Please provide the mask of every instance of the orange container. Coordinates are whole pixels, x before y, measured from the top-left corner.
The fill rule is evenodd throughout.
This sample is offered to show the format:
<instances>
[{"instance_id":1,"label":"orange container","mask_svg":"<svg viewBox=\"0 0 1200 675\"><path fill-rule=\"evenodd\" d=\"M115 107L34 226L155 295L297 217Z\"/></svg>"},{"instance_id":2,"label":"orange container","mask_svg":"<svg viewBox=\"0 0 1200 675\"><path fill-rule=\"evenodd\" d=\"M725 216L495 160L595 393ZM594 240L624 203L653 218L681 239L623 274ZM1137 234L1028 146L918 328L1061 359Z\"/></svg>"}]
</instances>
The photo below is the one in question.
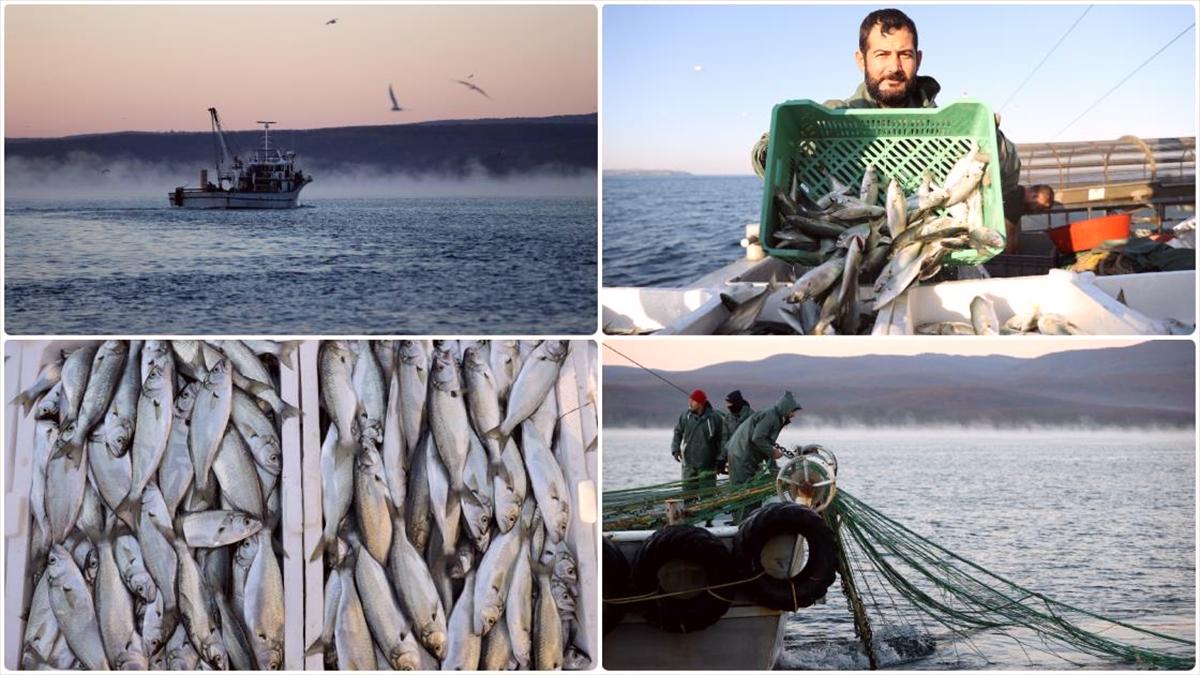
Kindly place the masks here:
<instances>
[{"instance_id":1,"label":"orange container","mask_svg":"<svg viewBox=\"0 0 1200 675\"><path fill-rule=\"evenodd\" d=\"M1068 254L1093 248L1108 240L1126 240L1130 234L1131 216L1127 214L1117 214L1077 222L1049 229L1048 234L1055 245L1062 253Z\"/></svg>"}]
</instances>

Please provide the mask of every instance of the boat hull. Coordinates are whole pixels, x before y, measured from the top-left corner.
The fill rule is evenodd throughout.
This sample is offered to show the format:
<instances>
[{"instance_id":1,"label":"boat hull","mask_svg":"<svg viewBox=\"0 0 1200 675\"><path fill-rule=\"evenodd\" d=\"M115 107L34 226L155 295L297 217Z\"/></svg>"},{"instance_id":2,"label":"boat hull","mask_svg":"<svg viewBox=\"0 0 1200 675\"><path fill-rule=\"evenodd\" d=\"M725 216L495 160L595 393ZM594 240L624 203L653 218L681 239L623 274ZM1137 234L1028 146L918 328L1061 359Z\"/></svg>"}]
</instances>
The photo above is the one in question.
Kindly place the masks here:
<instances>
[{"instance_id":1,"label":"boat hull","mask_svg":"<svg viewBox=\"0 0 1200 675\"><path fill-rule=\"evenodd\" d=\"M264 193L227 191L179 190L168 195L170 202L173 206L192 209L286 209L299 207L300 188L290 192L278 193Z\"/></svg>"}]
</instances>

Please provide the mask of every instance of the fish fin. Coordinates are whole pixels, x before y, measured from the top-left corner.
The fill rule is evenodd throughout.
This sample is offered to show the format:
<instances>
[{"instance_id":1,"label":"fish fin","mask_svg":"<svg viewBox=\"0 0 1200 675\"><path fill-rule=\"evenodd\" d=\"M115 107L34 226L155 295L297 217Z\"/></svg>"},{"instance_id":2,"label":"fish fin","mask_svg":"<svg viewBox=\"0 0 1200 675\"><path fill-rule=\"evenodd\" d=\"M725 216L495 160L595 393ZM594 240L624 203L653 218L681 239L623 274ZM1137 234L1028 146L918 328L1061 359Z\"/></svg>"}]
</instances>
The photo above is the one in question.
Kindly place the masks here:
<instances>
[{"instance_id":1,"label":"fish fin","mask_svg":"<svg viewBox=\"0 0 1200 675\"><path fill-rule=\"evenodd\" d=\"M736 311L739 305L732 297L722 292L719 297L722 305L729 311L732 312Z\"/></svg>"},{"instance_id":2,"label":"fish fin","mask_svg":"<svg viewBox=\"0 0 1200 675\"><path fill-rule=\"evenodd\" d=\"M280 353L278 359L281 364L290 370L295 371L295 366L294 355L302 342L298 340L287 340L280 343L281 347Z\"/></svg>"},{"instance_id":3,"label":"fish fin","mask_svg":"<svg viewBox=\"0 0 1200 675\"><path fill-rule=\"evenodd\" d=\"M328 645L324 640L322 636L318 635L316 639L311 644L306 647L304 654L306 658L323 654Z\"/></svg>"},{"instance_id":4,"label":"fish fin","mask_svg":"<svg viewBox=\"0 0 1200 675\"><path fill-rule=\"evenodd\" d=\"M285 402L283 402L282 409L278 411L282 421L292 418L297 418L302 417L303 413L300 409Z\"/></svg>"}]
</instances>

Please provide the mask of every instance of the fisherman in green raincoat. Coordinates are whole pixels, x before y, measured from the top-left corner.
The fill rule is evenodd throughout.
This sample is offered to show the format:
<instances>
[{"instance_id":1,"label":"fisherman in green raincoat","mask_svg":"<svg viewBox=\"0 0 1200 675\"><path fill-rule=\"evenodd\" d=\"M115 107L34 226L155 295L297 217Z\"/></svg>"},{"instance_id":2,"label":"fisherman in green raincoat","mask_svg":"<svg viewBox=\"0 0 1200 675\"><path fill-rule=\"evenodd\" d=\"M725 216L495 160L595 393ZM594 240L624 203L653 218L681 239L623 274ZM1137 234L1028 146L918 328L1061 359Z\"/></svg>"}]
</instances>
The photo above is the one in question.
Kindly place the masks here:
<instances>
[{"instance_id":1,"label":"fisherman in green raincoat","mask_svg":"<svg viewBox=\"0 0 1200 675\"><path fill-rule=\"evenodd\" d=\"M775 467L774 460L782 456L782 451L776 444L779 434L801 408L788 390L774 406L755 413L739 426L728 444L730 486L737 486L748 482L763 470L764 466ZM746 506L739 509L733 514L735 523L739 523L757 506Z\"/></svg>"},{"instance_id":2,"label":"fisherman in green raincoat","mask_svg":"<svg viewBox=\"0 0 1200 675\"><path fill-rule=\"evenodd\" d=\"M716 464L723 440L723 421L702 390L696 389L689 397L688 410L681 414L675 427L671 449L673 457L682 464L682 478L685 490L716 486Z\"/></svg>"},{"instance_id":3,"label":"fisherman in green raincoat","mask_svg":"<svg viewBox=\"0 0 1200 675\"><path fill-rule=\"evenodd\" d=\"M721 449L716 466L717 473L727 473L728 451L728 444L734 433L743 422L755 413L751 406L743 397L740 390L734 390L728 394L725 400L727 411L720 413L724 422L723 439Z\"/></svg>"},{"instance_id":4,"label":"fisherman in green raincoat","mask_svg":"<svg viewBox=\"0 0 1200 675\"><path fill-rule=\"evenodd\" d=\"M936 108L935 98L942 86L933 78L916 74L921 61L916 24L899 9L881 9L869 13L860 26L858 51L854 55L864 78L850 98L828 100L823 105L833 109L892 108ZM1022 198L1018 188L1021 163L1016 147L999 129L998 114L996 135L1003 201ZM763 176L767 156L768 134L764 133L752 151L752 163L757 174ZM1009 232L1006 252L1015 253L1019 232Z\"/></svg>"}]
</instances>

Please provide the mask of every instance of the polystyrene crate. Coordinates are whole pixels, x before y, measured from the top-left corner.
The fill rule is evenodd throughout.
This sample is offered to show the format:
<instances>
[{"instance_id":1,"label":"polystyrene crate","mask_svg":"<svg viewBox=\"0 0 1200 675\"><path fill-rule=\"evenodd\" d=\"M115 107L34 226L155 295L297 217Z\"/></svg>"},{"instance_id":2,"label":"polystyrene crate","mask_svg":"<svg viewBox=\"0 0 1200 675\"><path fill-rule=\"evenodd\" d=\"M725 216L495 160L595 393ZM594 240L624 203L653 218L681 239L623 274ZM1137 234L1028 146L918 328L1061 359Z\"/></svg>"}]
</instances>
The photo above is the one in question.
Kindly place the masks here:
<instances>
[{"instance_id":1,"label":"polystyrene crate","mask_svg":"<svg viewBox=\"0 0 1200 675\"><path fill-rule=\"evenodd\" d=\"M794 172L814 197L833 190L826 173L857 189L868 165L875 165L880 186L879 205L883 205L889 180L896 178L907 196L916 190L927 170L940 185L956 162L968 151L972 140L990 157L982 188L984 225L1005 237L1004 219L994 116L985 103L965 98L942 108L902 109L830 109L807 99L779 103L773 109L760 220L764 250L771 256L808 265L820 264L821 259L818 253L772 247L772 235L779 227L774 200L775 189L790 190ZM970 265L982 263L997 255L1002 249L986 251L958 250L946 258L950 264Z\"/></svg>"},{"instance_id":2,"label":"polystyrene crate","mask_svg":"<svg viewBox=\"0 0 1200 675\"><path fill-rule=\"evenodd\" d=\"M34 591L29 557L33 523L29 500L32 483L32 450L36 422L31 415L24 416L20 406L7 402L34 383L44 359L54 350L88 341L9 340L5 344L5 453L6 471L9 481L5 486L5 632L4 663L6 671L19 668L25 623L24 612ZM279 429L283 455L279 484L281 491L280 529L284 551L280 561L284 590L284 669L301 670L304 648L302 641L304 620L300 515L300 455L299 420L293 418L283 421ZM297 406L299 402L299 380L295 371L282 366L278 371L281 398L290 405Z\"/></svg>"},{"instance_id":3,"label":"polystyrene crate","mask_svg":"<svg viewBox=\"0 0 1200 675\"><path fill-rule=\"evenodd\" d=\"M1016 314L1037 310L1064 316L1087 334L1121 336L1161 333L1161 324L1080 282L1074 273L1053 269L1049 275L947 282L934 285L912 287L878 313L873 335L911 335L922 324L946 321L970 321L970 303L977 296L983 296L992 301L1001 324Z\"/></svg>"}]
</instances>

